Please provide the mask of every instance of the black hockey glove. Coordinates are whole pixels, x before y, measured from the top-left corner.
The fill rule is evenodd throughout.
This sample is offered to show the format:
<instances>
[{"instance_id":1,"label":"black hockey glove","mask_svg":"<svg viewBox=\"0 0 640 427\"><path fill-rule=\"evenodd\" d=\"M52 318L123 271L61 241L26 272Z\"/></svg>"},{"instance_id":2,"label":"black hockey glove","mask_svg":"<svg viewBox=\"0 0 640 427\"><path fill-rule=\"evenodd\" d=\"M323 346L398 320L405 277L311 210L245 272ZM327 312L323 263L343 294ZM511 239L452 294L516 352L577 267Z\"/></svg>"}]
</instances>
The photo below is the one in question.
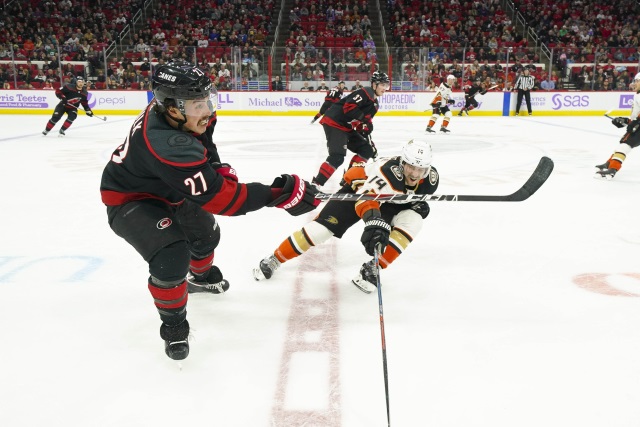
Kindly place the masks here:
<instances>
[{"instance_id":1,"label":"black hockey glove","mask_svg":"<svg viewBox=\"0 0 640 427\"><path fill-rule=\"evenodd\" d=\"M225 179L231 180L237 182L239 181L237 175L236 170L227 163L211 163L211 165L216 171L220 175Z\"/></svg>"},{"instance_id":2,"label":"black hockey glove","mask_svg":"<svg viewBox=\"0 0 640 427\"><path fill-rule=\"evenodd\" d=\"M389 238L391 227L380 215L379 211L375 210L368 210L363 216L365 227L361 237L361 241L368 255L373 256L376 249L378 249L378 253L382 253L389 242Z\"/></svg>"},{"instance_id":3,"label":"black hockey glove","mask_svg":"<svg viewBox=\"0 0 640 427\"><path fill-rule=\"evenodd\" d=\"M451 105L455 104L455 100L454 99L451 99L447 100L447 102L450 106Z\"/></svg>"},{"instance_id":4,"label":"black hockey glove","mask_svg":"<svg viewBox=\"0 0 640 427\"><path fill-rule=\"evenodd\" d=\"M621 128L628 125L630 121L629 118L623 117L616 117L612 119L612 124L618 128Z\"/></svg>"},{"instance_id":5,"label":"black hockey glove","mask_svg":"<svg viewBox=\"0 0 640 427\"><path fill-rule=\"evenodd\" d=\"M93 110L88 109L90 110L85 110L85 114L90 117L91 117L95 114L91 111Z\"/></svg>"},{"instance_id":6,"label":"black hockey glove","mask_svg":"<svg viewBox=\"0 0 640 427\"><path fill-rule=\"evenodd\" d=\"M411 209L417 213L424 219L428 216L430 212L430 208L427 202L416 202L411 205Z\"/></svg>"},{"instance_id":7,"label":"black hockey glove","mask_svg":"<svg viewBox=\"0 0 640 427\"><path fill-rule=\"evenodd\" d=\"M640 128L640 118L636 118L635 120L629 122L627 128L627 132L631 134L637 133Z\"/></svg>"},{"instance_id":8,"label":"black hockey glove","mask_svg":"<svg viewBox=\"0 0 640 427\"><path fill-rule=\"evenodd\" d=\"M272 191L275 195L274 200L266 206L271 207L277 207L286 210L290 215L297 216L312 211L320 204L320 200L314 197L319 192L316 188L300 178L296 175L283 174L275 179L271 186Z\"/></svg>"}]
</instances>

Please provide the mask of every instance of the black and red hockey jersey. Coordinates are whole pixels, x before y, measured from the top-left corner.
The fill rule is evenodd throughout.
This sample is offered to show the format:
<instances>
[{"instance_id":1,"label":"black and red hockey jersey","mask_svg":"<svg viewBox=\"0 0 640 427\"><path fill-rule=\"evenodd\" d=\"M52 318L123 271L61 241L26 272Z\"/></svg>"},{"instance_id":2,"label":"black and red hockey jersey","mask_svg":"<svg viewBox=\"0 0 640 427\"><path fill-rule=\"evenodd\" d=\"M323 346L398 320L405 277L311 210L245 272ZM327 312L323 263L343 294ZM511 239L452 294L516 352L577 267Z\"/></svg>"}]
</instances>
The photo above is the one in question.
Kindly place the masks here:
<instances>
[{"instance_id":1,"label":"black and red hockey jersey","mask_svg":"<svg viewBox=\"0 0 640 427\"><path fill-rule=\"evenodd\" d=\"M214 157L208 152L203 143L197 136L178 130L169 125L163 115L154 111L155 100L136 119L124 143L115 150L103 172L100 189L103 203L108 206L118 206L134 200L147 199L155 199L170 204L179 204L188 199L200 205L208 212L229 216L242 215L266 206L273 199L270 186L259 183L239 183L219 175L210 162L220 160L216 152Z\"/></svg>"},{"instance_id":2,"label":"black and red hockey jersey","mask_svg":"<svg viewBox=\"0 0 640 427\"><path fill-rule=\"evenodd\" d=\"M86 87L84 87L79 91L74 84L67 84L55 90L55 94L61 101L65 106L65 108L74 110L78 108L81 104L85 111L91 110L88 104L88 93Z\"/></svg>"},{"instance_id":3,"label":"black and red hockey jersey","mask_svg":"<svg viewBox=\"0 0 640 427\"><path fill-rule=\"evenodd\" d=\"M324 115L329 108L334 104L338 102L342 98L343 94L343 90L336 86L328 91L324 99L324 102L320 109L320 114Z\"/></svg>"},{"instance_id":4,"label":"black and red hockey jersey","mask_svg":"<svg viewBox=\"0 0 640 427\"><path fill-rule=\"evenodd\" d=\"M366 123L371 123L372 119L378 111L379 106L376 94L371 87L366 87L354 91L337 102L330 107L325 114L320 123L346 131L352 131L351 121L356 120Z\"/></svg>"}]
</instances>

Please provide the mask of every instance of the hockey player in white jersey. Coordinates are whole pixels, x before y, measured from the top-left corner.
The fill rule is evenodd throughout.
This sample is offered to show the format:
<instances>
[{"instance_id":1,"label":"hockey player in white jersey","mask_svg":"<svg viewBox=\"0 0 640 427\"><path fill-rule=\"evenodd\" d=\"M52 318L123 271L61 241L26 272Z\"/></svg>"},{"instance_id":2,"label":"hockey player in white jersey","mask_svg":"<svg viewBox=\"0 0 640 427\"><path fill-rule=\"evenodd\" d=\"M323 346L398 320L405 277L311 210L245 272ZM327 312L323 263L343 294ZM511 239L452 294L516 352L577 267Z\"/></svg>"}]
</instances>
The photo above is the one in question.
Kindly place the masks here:
<instances>
[{"instance_id":1,"label":"hockey player in white jersey","mask_svg":"<svg viewBox=\"0 0 640 427\"><path fill-rule=\"evenodd\" d=\"M428 202L394 201L383 202L375 201L348 201L332 200L327 203L315 219L283 240L278 247L261 261L253 273L256 280L269 279L282 264L303 254L312 247L322 244L332 237L341 238L347 230L360 221L364 221L364 229L360 239L367 254L373 256L375 248L379 250L379 261L381 268L385 269L402 254L418 234L430 210ZM345 186L338 193L377 194L434 194L440 182L438 172L432 165L432 150L428 141L413 139L404 145L401 156L380 158L372 162L350 168L344 175ZM351 282L366 294L376 289L377 270L372 259L362 265L358 274Z\"/></svg>"},{"instance_id":2,"label":"hockey player in white jersey","mask_svg":"<svg viewBox=\"0 0 640 427\"><path fill-rule=\"evenodd\" d=\"M612 124L619 128L626 127L626 131L615 151L605 163L596 166L597 170L595 178L611 180L620 169L629 152L640 145L640 73L637 73L631 85L632 90L635 92L630 117L617 117L612 119Z\"/></svg>"},{"instance_id":3,"label":"hockey player in white jersey","mask_svg":"<svg viewBox=\"0 0 640 427\"><path fill-rule=\"evenodd\" d=\"M450 132L447 128L452 116L449 106L455 103L453 99L452 89L455 85L457 78L453 75L448 75L445 82L441 83L435 97L431 102L432 114L425 132L430 133L435 133L433 127L437 121L439 116L444 116L440 131L444 133L448 133Z\"/></svg>"}]
</instances>

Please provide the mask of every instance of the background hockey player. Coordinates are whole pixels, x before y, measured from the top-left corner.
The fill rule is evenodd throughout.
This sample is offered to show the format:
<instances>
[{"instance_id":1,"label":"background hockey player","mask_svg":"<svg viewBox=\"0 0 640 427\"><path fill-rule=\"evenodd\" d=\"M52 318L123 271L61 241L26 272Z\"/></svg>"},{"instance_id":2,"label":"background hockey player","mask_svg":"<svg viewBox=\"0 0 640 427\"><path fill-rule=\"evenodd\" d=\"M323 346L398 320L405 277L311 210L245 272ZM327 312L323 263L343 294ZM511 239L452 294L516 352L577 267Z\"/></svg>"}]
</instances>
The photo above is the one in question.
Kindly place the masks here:
<instances>
[{"instance_id":1,"label":"background hockey player","mask_svg":"<svg viewBox=\"0 0 640 427\"><path fill-rule=\"evenodd\" d=\"M455 85L456 77L452 75L448 75L445 82L441 83L435 96L431 102L432 112L432 116L429 121L426 130L429 133L436 133L432 128L436 123L440 115L444 116L440 131L444 133L450 132L447 128L452 116L449 106L454 104L452 90Z\"/></svg>"},{"instance_id":2,"label":"background hockey player","mask_svg":"<svg viewBox=\"0 0 640 427\"><path fill-rule=\"evenodd\" d=\"M327 92L323 104L320 109L311 122L311 124L315 123L320 117L322 117L329 108L331 106L336 103L342 98L345 87L345 81L340 81L337 86Z\"/></svg>"},{"instance_id":3,"label":"background hockey player","mask_svg":"<svg viewBox=\"0 0 640 427\"><path fill-rule=\"evenodd\" d=\"M220 293L230 288L218 267L213 265L213 255L220 239L220 229L213 215L237 216L269 206L282 208L292 215L306 214L318 205L315 188L296 176L284 174L276 178L270 186L259 183L240 184L233 168L227 164L218 162L219 154L210 152L202 139L215 108L217 93L210 80L201 70L179 60L157 67L152 78L154 99L135 121L124 143L115 150L103 173L100 189L103 203L107 206L108 221L113 231L128 242L148 263L150 276L147 284L162 321L160 336L165 342L165 352L170 358L178 360L186 358L189 352L189 324L186 319L188 292L195 290Z\"/></svg>"},{"instance_id":4,"label":"background hockey player","mask_svg":"<svg viewBox=\"0 0 640 427\"><path fill-rule=\"evenodd\" d=\"M55 95L61 100L55 108L52 116L46 125L43 135L47 135L66 112L67 118L59 131L59 136L64 136L66 130L70 127L77 117L78 108L82 106L87 116L92 116L93 113L88 104L88 94L83 76L77 76L74 83L67 84L55 90Z\"/></svg>"},{"instance_id":5,"label":"background hockey player","mask_svg":"<svg viewBox=\"0 0 640 427\"><path fill-rule=\"evenodd\" d=\"M468 85L463 88L465 92L465 105L458 114L458 116L462 116L463 112L468 116L470 111L479 106L478 102L474 97L479 94L482 95L486 94L487 90L484 86L479 80L475 80L471 85Z\"/></svg>"},{"instance_id":6,"label":"background hockey player","mask_svg":"<svg viewBox=\"0 0 640 427\"><path fill-rule=\"evenodd\" d=\"M264 258L254 270L254 278L258 280L271 278L280 265L304 253L313 246L320 245L332 237L341 238L348 229L362 219L365 227L360 239L367 253L373 257L376 247L380 252L379 263L382 268L388 267L408 246L418 234L430 210L427 202L395 202L360 201L356 202L338 201L329 201L315 220L285 239L273 253ZM401 194L434 194L440 181L436 168L431 165L432 157L431 147L427 141L411 140L403 147L401 156L386 158L380 158L363 166L356 166L345 172L344 179L346 183L340 191L342 193ZM377 270L372 260L363 264L358 275L352 280L353 284L366 293L370 293L376 286Z\"/></svg>"},{"instance_id":7,"label":"background hockey player","mask_svg":"<svg viewBox=\"0 0 640 427\"><path fill-rule=\"evenodd\" d=\"M633 99L632 110L629 118L623 117L617 117L612 120L613 125L619 128L626 127L626 131L615 151L605 163L595 166L599 169L596 173L596 178L608 179L612 179L620 169L629 152L640 145L640 73L637 73L631 85L635 93Z\"/></svg>"},{"instance_id":8,"label":"background hockey player","mask_svg":"<svg viewBox=\"0 0 640 427\"><path fill-rule=\"evenodd\" d=\"M328 156L319 169L317 174L311 181L318 186L324 185L333 174L337 168L343 164L347 149L355 153L350 162L349 167L356 163L364 163L375 156L376 151L370 137L373 130L372 120L379 108L377 97L381 96L389 89L390 81L386 73L374 72L371 77L371 86L358 89L338 101L327 110L321 121L327 139Z\"/></svg>"}]
</instances>

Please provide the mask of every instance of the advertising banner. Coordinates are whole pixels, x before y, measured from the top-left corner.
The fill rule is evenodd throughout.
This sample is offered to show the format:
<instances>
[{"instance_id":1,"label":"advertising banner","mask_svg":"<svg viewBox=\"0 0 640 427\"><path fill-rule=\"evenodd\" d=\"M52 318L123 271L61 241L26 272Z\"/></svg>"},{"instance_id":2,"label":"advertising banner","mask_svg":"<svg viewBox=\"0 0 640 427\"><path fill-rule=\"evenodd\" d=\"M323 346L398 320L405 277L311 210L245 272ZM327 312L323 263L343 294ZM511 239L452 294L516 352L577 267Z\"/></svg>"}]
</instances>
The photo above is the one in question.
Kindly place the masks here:
<instances>
[{"instance_id":1,"label":"advertising banner","mask_svg":"<svg viewBox=\"0 0 640 427\"><path fill-rule=\"evenodd\" d=\"M324 101L325 92L222 92L218 93L218 112L222 115L312 115L318 112ZM633 92L556 92L532 91L531 96L533 115L601 115L610 110L612 115L628 115L633 101ZM89 106L101 115L137 115L153 98L152 92L142 91L89 91ZM1 90L0 95L0 114L50 114L59 102L52 90ZM379 98L380 110L378 115L401 116L424 116L430 114L430 104L436 92L411 92L389 91ZM490 115L497 116L506 116L515 114L516 92L497 92L491 91L484 95L477 95L478 107L472 111L474 116ZM453 97L456 103L451 106L452 113L457 114L464 105L464 92L454 90ZM526 107L523 102L520 112L526 112Z\"/></svg>"},{"instance_id":2,"label":"advertising banner","mask_svg":"<svg viewBox=\"0 0 640 427\"><path fill-rule=\"evenodd\" d=\"M633 94L628 92L557 92L531 91L531 98L532 109L535 115L601 115L608 111L613 110L611 114L616 115L629 115L633 98ZM516 92L511 94L510 106L511 114L515 113L515 108L517 100ZM524 99L520 109L521 113L527 111Z\"/></svg>"},{"instance_id":3,"label":"advertising banner","mask_svg":"<svg viewBox=\"0 0 640 427\"><path fill-rule=\"evenodd\" d=\"M0 114L52 114L53 110L60 101L55 95L54 90L2 90L0 94ZM147 91L88 91L88 105L99 114L121 114L132 115L137 114L149 103Z\"/></svg>"}]
</instances>

